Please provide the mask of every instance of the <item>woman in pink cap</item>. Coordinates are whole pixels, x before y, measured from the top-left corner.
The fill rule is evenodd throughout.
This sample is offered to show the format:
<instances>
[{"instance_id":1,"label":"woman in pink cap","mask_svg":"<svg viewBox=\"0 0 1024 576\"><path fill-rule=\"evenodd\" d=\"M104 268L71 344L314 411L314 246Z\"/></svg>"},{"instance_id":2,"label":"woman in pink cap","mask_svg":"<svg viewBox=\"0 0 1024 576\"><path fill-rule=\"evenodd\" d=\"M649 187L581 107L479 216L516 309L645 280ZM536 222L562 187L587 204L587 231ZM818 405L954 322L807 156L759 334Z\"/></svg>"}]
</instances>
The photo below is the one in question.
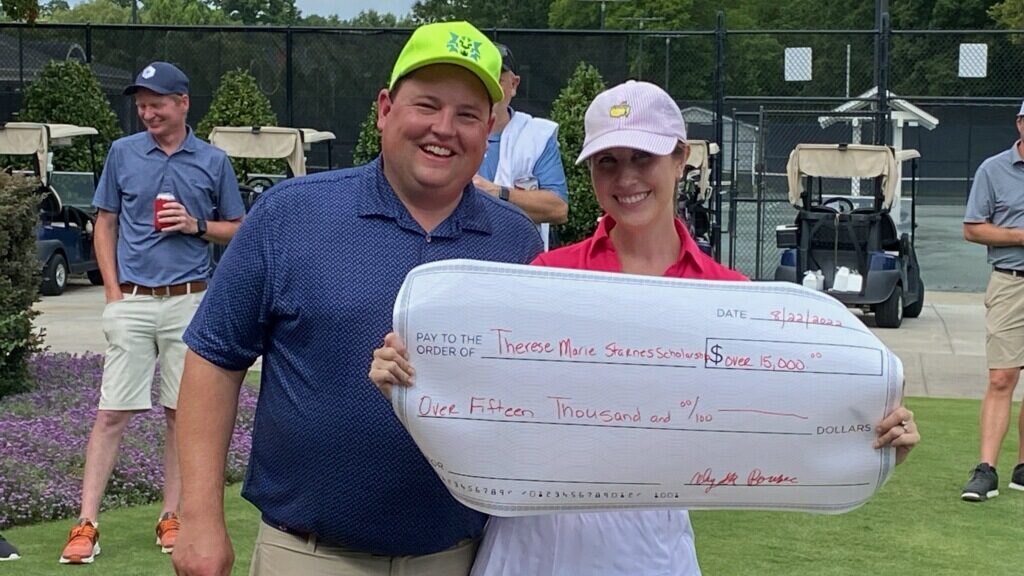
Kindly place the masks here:
<instances>
[{"instance_id":1,"label":"woman in pink cap","mask_svg":"<svg viewBox=\"0 0 1024 576\"><path fill-rule=\"evenodd\" d=\"M675 194L688 154L685 123L675 102L663 89L646 82L629 81L600 93L585 112L585 145L576 163L588 162L596 197L605 214L591 238L539 255L533 265L695 279L747 281L743 275L721 265L702 253L675 212ZM559 514L519 517L492 517L487 525L472 572L473 576L623 576L630 575L695 576L700 574L691 524L686 509ZM385 346L375 351L370 377L385 393L392 384L408 385L409 366L404 346L390 333ZM898 463L919 439L911 413L901 406L882 421L875 446L890 444L896 447Z\"/></svg>"},{"instance_id":2,"label":"woman in pink cap","mask_svg":"<svg viewBox=\"0 0 1024 576\"><path fill-rule=\"evenodd\" d=\"M722 266L700 250L675 212L675 194L688 154L685 123L677 104L665 91L652 83L629 81L600 93L585 112L585 144L576 162L589 165L594 193L605 214L591 238L537 256L534 265L696 279L746 281L744 275ZM474 565L473 576L553 575L636 575L691 576L700 574L691 524L686 510L672 510L577 513L490 519ZM919 440L910 412L901 407L888 417L882 427L896 430L884 440L900 448L902 456ZM905 420L909 429L895 425Z\"/></svg>"}]
</instances>

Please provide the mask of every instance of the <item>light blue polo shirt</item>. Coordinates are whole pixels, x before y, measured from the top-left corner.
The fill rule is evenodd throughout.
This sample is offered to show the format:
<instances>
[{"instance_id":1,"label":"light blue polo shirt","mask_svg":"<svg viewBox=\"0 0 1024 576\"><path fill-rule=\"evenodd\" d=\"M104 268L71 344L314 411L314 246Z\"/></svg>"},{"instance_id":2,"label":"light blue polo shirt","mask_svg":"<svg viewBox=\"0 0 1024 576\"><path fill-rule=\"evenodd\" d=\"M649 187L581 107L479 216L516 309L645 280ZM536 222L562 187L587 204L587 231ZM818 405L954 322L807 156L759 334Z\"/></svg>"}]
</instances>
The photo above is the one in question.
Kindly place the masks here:
<instances>
[{"instance_id":1,"label":"light blue polo shirt","mask_svg":"<svg viewBox=\"0 0 1024 576\"><path fill-rule=\"evenodd\" d=\"M548 140L543 151L536 161L533 176L537 178L539 189L550 190L559 196L563 201L568 202L568 192L565 174L561 159L556 133ZM489 135L487 147L484 158L478 171L479 175L492 182L495 180L498 165L500 158L501 131L498 133ZM510 108L510 113L516 113Z\"/></svg>"},{"instance_id":2,"label":"light blue polo shirt","mask_svg":"<svg viewBox=\"0 0 1024 576\"><path fill-rule=\"evenodd\" d=\"M1020 156L1016 142L1012 148L985 160L977 170L968 201L964 218L964 223L982 223L989 222L996 226L1004 228L1024 229L1024 159ZM1018 270L1024 270L1024 246L988 246L988 261L995 267Z\"/></svg>"},{"instance_id":3,"label":"light blue polo shirt","mask_svg":"<svg viewBox=\"0 0 1024 576\"><path fill-rule=\"evenodd\" d=\"M111 146L92 204L102 210L118 214L117 264L119 281L154 287L207 279L210 273L210 259L207 241L177 232L157 232L154 222L154 205L157 194L171 192L192 216L210 221L239 219L244 215L244 208L234 172L226 155L222 150L198 139L190 128L185 139L178 150L168 157L148 132L142 132L116 140Z\"/></svg>"}]
</instances>

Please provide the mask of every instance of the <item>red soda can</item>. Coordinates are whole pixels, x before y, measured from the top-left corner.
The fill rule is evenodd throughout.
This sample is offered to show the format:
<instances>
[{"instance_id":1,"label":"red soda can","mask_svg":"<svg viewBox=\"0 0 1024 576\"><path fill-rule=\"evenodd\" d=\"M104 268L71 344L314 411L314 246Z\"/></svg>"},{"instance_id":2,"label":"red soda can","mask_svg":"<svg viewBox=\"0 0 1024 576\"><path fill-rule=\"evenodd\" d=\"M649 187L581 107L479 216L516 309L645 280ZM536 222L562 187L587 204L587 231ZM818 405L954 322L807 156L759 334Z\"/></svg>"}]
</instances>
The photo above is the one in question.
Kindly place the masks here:
<instances>
[{"instance_id":1,"label":"red soda can","mask_svg":"<svg viewBox=\"0 0 1024 576\"><path fill-rule=\"evenodd\" d=\"M164 228L159 219L158 215L160 211L164 210L167 203L176 201L174 194L169 192L162 192L157 195L154 204L154 224L155 230L160 231Z\"/></svg>"}]
</instances>

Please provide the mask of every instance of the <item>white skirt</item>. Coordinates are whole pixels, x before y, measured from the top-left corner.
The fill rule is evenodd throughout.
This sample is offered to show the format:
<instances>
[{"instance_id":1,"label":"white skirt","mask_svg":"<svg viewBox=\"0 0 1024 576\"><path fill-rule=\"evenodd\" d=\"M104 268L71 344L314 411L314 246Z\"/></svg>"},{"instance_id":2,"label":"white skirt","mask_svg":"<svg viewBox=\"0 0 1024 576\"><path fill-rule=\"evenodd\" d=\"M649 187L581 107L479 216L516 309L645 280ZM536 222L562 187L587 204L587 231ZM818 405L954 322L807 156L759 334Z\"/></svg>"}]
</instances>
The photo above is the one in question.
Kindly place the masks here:
<instances>
[{"instance_id":1,"label":"white skirt","mask_svg":"<svg viewBox=\"0 0 1024 576\"><path fill-rule=\"evenodd\" d=\"M602 513L577 513L505 518L493 516L488 522L472 571L472 576L700 576L691 524L686 510L634 511Z\"/></svg>"}]
</instances>

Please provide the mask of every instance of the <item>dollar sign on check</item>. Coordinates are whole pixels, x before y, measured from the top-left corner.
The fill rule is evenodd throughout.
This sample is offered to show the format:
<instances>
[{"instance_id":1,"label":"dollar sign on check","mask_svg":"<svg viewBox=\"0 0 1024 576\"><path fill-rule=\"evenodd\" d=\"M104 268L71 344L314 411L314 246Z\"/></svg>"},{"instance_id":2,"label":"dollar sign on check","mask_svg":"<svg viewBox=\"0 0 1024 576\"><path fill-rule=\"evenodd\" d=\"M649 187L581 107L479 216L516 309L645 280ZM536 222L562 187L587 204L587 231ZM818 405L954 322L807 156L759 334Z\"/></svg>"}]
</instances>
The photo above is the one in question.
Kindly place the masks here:
<instances>
[{"instance_id":1,"label":"dollar sign on check","mask_svg":"<svg viewBox=\"0 0 1024 576\"><path fill-rule=\"evenodd\" d=\"M717 365L723 361L723 357L720 353L721 346L716 344L710 348L710 361Z\"/></svg>"}]
</instances>

